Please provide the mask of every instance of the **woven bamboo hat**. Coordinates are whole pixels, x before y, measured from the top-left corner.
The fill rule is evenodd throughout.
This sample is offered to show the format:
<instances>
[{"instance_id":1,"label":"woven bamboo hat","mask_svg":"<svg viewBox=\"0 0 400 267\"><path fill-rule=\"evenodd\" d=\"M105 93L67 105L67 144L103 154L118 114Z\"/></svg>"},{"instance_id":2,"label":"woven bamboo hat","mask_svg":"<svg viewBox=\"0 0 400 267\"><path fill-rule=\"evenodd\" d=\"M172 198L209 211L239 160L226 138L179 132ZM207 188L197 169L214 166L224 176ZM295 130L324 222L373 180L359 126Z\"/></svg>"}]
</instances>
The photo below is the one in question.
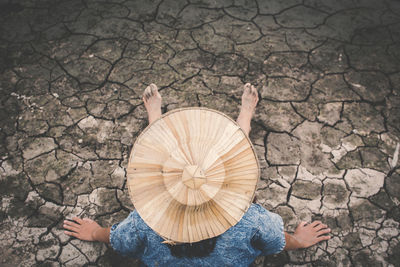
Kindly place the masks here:
<instances>
[{"instance_id":1,"label":"woven bamboo hat","mask_svg":"<svg viewBox=\"0 0 400 267\"><path fill-rule=\"evenodd\" d=\"M239 221L247 210L252 201L259 176L259 164L251 142L236 122L224 114L217 111L204 108L184 108L174 110L167 113L147 127L136 140L130 156L127 172L129 194L137 211L143 220L156 232L166 240L181 243L191 243L214 237L223 233Z\"/></svg>"}]
</instances>

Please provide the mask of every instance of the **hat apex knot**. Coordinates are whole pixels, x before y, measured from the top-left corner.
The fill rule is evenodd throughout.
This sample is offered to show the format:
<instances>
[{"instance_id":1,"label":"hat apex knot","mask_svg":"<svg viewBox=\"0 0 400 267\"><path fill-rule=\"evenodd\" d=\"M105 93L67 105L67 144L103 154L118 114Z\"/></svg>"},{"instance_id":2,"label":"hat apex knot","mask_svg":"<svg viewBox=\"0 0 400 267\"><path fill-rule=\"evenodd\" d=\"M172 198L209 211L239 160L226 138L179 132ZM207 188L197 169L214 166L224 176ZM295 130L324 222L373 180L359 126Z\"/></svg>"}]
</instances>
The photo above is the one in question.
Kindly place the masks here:
<instances>
[{"instance_id":1,"label":"hat apex knot","mask_svg":"<svg viewBox=\"0 0 400 267\"><path fill-rule=\"evenodd\" d=\"M206 177L203 170L200 166L196 165L186 165L183 170L182 177L182 182L188 187L192 189L199 189L205 182L206 184Z\"/></svg>"}]
</instances>

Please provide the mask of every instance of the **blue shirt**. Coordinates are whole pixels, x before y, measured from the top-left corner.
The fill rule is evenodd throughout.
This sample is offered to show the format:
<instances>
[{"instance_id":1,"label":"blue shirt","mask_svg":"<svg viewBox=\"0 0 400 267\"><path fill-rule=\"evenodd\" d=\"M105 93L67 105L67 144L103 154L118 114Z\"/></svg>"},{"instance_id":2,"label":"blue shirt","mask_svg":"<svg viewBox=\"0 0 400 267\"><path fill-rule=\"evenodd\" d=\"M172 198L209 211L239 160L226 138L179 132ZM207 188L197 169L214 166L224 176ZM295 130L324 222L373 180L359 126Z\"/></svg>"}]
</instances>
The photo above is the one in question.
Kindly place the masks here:
<instances>
[{"instance_id":1,"label":"blue shirt","mask_svg":"<svg viewBox=\"0 0 400 267\"><path fill-rule=\"evenodd\" d=\"M248 266L260 255L265 255L274 254L282 251L285 245L285 239L282 218L277 214L268 211L257 204L252 204L239 222L217 238L216 244L214 250L208 256L199 258L179 258L172 256L167 245L162 243L164 240L145 223L136 211L131 212L129 216L123 221L112 226L110 234L110 244L115 250L123 255L139 259L148 266Z\"/></svg>"}]
</instances>

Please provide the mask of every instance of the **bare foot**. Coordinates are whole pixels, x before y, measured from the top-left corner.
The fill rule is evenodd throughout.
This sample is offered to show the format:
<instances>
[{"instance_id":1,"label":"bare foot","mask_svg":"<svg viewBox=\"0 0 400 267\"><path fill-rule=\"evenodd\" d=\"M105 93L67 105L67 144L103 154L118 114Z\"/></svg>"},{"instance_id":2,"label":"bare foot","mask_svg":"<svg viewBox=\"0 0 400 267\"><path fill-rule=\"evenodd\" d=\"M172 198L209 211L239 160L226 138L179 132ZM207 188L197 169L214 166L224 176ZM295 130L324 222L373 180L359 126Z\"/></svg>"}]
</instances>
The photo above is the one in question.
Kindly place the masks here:
<instances>
[{"instance_id":1,"label":"bare foot","mask_svg":"<svg viewBox=\"0 0 400 267\"><path fill-rule=\"evenodd\" d=\"M64 224L63 227L70 231L64 231L64 233L70 236L72 236L82 240L89 241L96 241L98 240L95 235L97 231L101 230L102 228L99 224L92 220L87 218L83 219L77 218L79 217L75 217L72 219L76 222L73 222L68 220L64 220Z\"/></svg>"},{"instance_id":2,"label":"bare foot","mask_svg":"<svg viewBox=\"0 0 400 267\"><path fill-rule=\"evenodd\" d=\"M294 234L293 235L298 242L300 243L302 248L306 248L311 246L319 242L330 239L330 237L331 236L325 235L331 231L331 229L325 224L324 224L320 221L315 221L309 224L305 222L301 222L296 229Z\"/></svg>"},{"instance_id":3,"label":"bare foot","mask_svg":"<svg viewBox=\"0 0 400 267\"><path fill-rule=\"evenodd\" d=\"M158 89L156 85L152 83L144 90L143 97L144 104L148 114L149 124L161 117L161 106L162 98L158 91Z\"/></svg>"},{"instance_id":4,"label":"bare foot","mask_svg":"<svg viewBox=\"0 0 400 267\"><path fill-rule=\"evenodd\" d=\"M258 96L257 90L254 86L247 82L244 86L244 90L242 96L242 103L240 113L237 119L237 122L239 125L245 132L248 135L251 129L250 124L253 115L257 104L259 99Z\"/></svg>"}]
</instances>

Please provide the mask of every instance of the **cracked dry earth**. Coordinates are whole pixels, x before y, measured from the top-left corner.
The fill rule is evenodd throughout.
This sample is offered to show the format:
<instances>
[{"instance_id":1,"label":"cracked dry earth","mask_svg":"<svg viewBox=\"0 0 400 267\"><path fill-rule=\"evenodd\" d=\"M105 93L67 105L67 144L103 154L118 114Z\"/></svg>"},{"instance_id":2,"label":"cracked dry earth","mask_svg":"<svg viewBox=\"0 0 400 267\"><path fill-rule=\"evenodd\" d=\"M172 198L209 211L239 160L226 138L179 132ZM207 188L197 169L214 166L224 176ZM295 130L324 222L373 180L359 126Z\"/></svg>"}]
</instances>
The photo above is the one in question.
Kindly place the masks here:
<instances>
[{"instance_id":1,"label":"cracked dry earth","mask_svg":"<svg viewBox=\"0 0 400 267\"><path fill-rule=\"evenodd\" d=\"M292 232L297 222L320 219L332 227L332 239L310 248L257 259L254 266L400 266L399 224L400 220L400 168L395 166L395 149L400 137L400 2L393 0L309 0L267 1L165 0L130 1L54 0L0 0L0 77L1 84L0 157L0 266L138 266L138 262L118 255L106 245L73 240L62 233L62 220L77 215L96 219L104 226L121 221L133 207L127 195L125 166L135 138L146 126L146 116L141 97L142 90L151 82L158 84L164 101L163 111L186 106L204 106L222 111L234 118L238 115L242 85L249 81L259 88L260 100L252 127L251 138L256 148L262 169L257 195L259 204L283 216L287 230Z\"/></svg>"}]
</instances>

